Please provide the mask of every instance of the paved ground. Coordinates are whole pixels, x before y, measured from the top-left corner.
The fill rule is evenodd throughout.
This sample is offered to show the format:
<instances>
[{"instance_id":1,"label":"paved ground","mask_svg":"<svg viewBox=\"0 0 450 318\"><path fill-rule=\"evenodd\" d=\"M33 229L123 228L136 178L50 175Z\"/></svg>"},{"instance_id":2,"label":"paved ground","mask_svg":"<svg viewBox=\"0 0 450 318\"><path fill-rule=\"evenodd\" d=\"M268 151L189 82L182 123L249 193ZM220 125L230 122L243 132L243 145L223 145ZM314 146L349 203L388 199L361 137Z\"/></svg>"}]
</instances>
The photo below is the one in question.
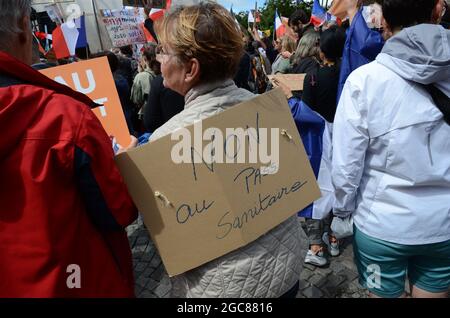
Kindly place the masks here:
<instances>
[{"instance_id":1,"label":"paved ground","mask_svg":"<svg viewBox=\"0 0 450 318\"><path fill-rule=\"evenodd\" d=\"M305 264L300 276L300 286L297 298L363 298L367 297L367 292L358 285L356 268L353 262L353 256L351 242L344 242L341 251L340 257L332 258L330 264L323 268L317 268L309 264ZM136 296L140 298L163 298L170 297L171 284L163 265L154 245L149 238L148 234L141 221L138 221L127 229L133 253L133 258L136 283ZM305 256L307 248L307 242L306 235L302 231L304 238L303 251Z\"/></svg>"}]
</instances>

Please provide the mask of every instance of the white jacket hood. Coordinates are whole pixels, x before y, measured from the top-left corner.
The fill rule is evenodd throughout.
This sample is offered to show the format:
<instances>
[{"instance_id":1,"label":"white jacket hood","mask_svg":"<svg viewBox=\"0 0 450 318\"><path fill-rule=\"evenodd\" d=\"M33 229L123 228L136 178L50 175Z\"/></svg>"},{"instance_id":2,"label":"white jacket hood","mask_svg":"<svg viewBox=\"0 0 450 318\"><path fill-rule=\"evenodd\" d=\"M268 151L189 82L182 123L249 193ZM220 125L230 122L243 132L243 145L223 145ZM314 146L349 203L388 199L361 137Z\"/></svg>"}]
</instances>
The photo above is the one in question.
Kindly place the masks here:
<instances>
[{"instance_id":1,"label":"white jacket hood","mask_svg":"<svg viewBox=\"0 0 450 318\"><path fill-rule=\"evenodd\" d=\"M403 78L414 82L426 85L433 84L444 92L448 96L450 96L450 31L443 28L442 26L429 24L421 24L416 26L403 29L402 31L387 41L382 51L377 58L378 62L391 70Z\"/></svg>"}]
</instances>

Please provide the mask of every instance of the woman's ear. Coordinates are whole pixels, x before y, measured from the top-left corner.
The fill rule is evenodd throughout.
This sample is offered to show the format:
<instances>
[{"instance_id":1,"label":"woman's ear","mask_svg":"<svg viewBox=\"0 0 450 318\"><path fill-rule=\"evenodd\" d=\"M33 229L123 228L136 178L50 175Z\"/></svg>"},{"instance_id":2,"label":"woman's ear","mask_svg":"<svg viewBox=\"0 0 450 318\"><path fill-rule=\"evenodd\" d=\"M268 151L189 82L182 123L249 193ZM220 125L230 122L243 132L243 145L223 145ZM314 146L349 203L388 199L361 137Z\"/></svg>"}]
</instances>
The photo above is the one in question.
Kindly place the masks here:
<instances>
[{"instance_id":1,"label":"woman's ear","mask_svg":"<svg viewBox=\"0 0 450 318\"><path fill-rule=\"evenodd\" d=\"M200 79L201 70L200 69L200 64L198 60L199 59L193 58L186 64L187 69L185 77L185 82L191 86L195 85Z\"/></svg>"},{"instance_id":2,"label":"woman's ear","mask_svg":"<svg viewBox=\"0 0 450 318\"><path fill-rule=\"evenodd\" d=\"M28 65L32 65L32 45L33 37L32 33L30 17L29 16L25 16L18 21L18 27L21 31L17 33L15 46L18 55L16 56L23 62Z\"/></svg>"},{"instance_id":3,"label":"woman's ear","mask_svg":"<svg viewBox=\"0 0 450 318\"><path fill-rule=\"evenodd\" d=\"M25 16L19 20L18 27L20 30L20 32L18 34L18 38L20 43L24 44L28 41L30 41L31 36L32 38L32 33L30 20L29 16Z\"/></svg>"}]
</instances>

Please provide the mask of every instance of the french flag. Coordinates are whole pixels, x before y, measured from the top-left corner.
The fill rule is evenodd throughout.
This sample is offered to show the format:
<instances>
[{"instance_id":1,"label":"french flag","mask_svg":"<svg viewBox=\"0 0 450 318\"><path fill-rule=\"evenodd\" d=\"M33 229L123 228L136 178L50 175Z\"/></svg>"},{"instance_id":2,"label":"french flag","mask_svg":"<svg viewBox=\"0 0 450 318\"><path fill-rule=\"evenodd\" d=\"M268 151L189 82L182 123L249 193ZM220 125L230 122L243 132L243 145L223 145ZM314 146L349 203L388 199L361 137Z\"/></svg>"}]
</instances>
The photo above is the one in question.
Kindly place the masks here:
<instances>
[{"instance_id":1,"label":"french flag","mask_svg":"<svg viewBox=\"0 0 450 318\"><path fill-rule=\"evenodd\" d=\"M151 9L149 16L154 22L163 17L166 11L170 9L172 0L167 0L165 9Z\"/></svg>"},{"instance_id":2,"label":"french flag","mask_svg":"<svg viewBox=\"0 0 450 318\"><path fill-rule=\"evenodd\" d=\"M144 23L139 24L141 25L141 29L142 29L146 38L146 40L149 44L149 42L156 43L158 42L156 40L152 35L147 29L144 24Z\"/></svg>"},{"instance_id":3,"label":"french flag","mask_svg":"<svg viewBox=\"0 0 450 318\"><path fill-rule=\"evenodd\" d=\"M79 17L81 18L76 19L75 22L77 28L79 33L79 36L77 41L76 48L83 48L88 46L87 37L86 26L85 19L85 15L83 15Z\"/></svg>"},{"instance_id":4,"label":"french flag","mask_svg":"<svg viewBox=\"0 0 450 318\"><path fill-rule=\"evenodd\" d=\"M74 22L72 21L70 22L64 23L56 27L52 33L52 45L57 59L68 58L66 57L74 56L76 48L79 35L79 32Z\"/></svg>"},{"instance_id":5,"label":"french flag","mask_svg":"<svg viewBox=\"0 0 450 318\"><path fill-rule=\"evenodd\" d=\"M48 34L44 32L35 32L35 36L40 40L44 40L49 39L47 40L52 40L52 35L50 34Z\"/></svg>"},{"instance_id":6,"label":"french flag","mask_svg":"<svg viewBox=\"0 0 450 318\"><path fill-rule=\"evenodd\" d=\"M275 30L276 38L278 39L282 37L286 32L286 28L285 24L283 24L278 13L277 8L275 11Z\"/></svg>"},{"instance_id":7,"label":"french flag","mask_svg":"<svg viewBox=\"0 0 450 318\"><path fill-rule=\"evenodd\" d=\"M156 21L164 16L164 10L162 9L151 9L149 16L153 21Z\"/></svg>"},{"instance_id":8,"label":"french flag","mask_svg":"<svg viewBox=\"0 0 450 318\"><path fill-rule=\"evenodd\" d=\"M251 10L250 9L248 16L248 23L255 23L255 20L254 15L253 15Z\"/></svg>"},{"instance_id":9,"label":"french flag","mask_svg":"<svg viewBox=\"0 0 450 318\"><path fill-rule=\"evenodd\" d=\"M296 125L303 142L304 147L317 180L322 196L312 204L298 213L298 216L317 220L321 220L328 216L333 207L335 198L335 194L331 179L332 164L332 124L326 121L324 118L314 111L303 101L297 98L290 98L288 103Z\"/></svg>"},{"instance_id":10,"label":"french flag","mask_svg":"<svg viewBox=\"0 0 450 318\"><path fill-rule=\"evenodd\" d=\"M320 4L318 0L314 0L311 17L311 22L315 27L319 27L320 26L325 22L327 18L327 14L325 10Z\"/></svg>"}]
</instances>

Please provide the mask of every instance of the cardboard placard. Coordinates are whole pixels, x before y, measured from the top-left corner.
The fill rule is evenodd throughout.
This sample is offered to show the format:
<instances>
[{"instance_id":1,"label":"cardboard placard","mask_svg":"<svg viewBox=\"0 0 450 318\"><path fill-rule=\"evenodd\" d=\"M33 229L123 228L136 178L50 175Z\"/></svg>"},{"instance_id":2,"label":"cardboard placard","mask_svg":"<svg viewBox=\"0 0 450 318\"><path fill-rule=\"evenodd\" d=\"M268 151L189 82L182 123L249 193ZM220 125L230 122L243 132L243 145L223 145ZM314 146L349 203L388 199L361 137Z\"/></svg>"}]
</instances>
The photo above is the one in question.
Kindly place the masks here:
<instances>
[{"instance_id":1,"label":"cardboard placard","mask_svg":"<svg viewBox=\"0 0 450 318\"><path fill-rule=\"evenodd\" d=\"M103 14L102 21L107 30L114 47L120 47L128 45L143 43L147 42L144 32L140 26L142 19L140 12L134 9L125 8L121 10L103 10Z\"/></svg>"},{"instance_id":2,"label":"cardboard placard","mask_svg":"<svg viewBox=\"0 0 450 318\"><path fill-rule=\"evenodd\" d=\"M88 96L95 102L104 106L93 109L94 112L99 119L108 135L115 137L118 143L124 147L129 145L131 141L130 135L111 71L108 62L107 57L102 57L94 59L55 67L42 70L40 72L50 78Z\"/></svg>"},{"instance_id":3,"label":"cardboard placard","mask_svg":"<svg viewBox=\"0 0 450 318\"><path fill-rule=\"evenodd\" d=\"M235 106L217 115L208 118L197 124L186 127L191 135L180 139L180 130L176 130L177 138L172 134L116 157L116 162L132 196L157 247L170 276L181 274L248 244L269 231L320 197L320 191L284 95L279 88L270 92ZM221 158L233 160L237 149L245 149L246 155L252 149L261 151L266 146L270 149L266 154L272 154L279 148L279 162L269 168L260 151L257 161L250 160L250 155L245 157L247 163L219 163ZM184 153L177 146L186 138L190 141L194 137L186 157L197 158L198 163L174 163L172 150L176 154ZM223 131L223 137L215 131L213 138L198 145L196 141L204 139L209 127ZM230 133L227 129L241 128L248 135ZM204 159L210 154L214 154L216 163ZM264 145L264 131L269 136L268 145ZM201 162L202 149L206 155ZM228 148L233 139L233 146Z\"/></svg>"},{"instance_id":4,"label":"cardboard placard","mask_svg":"<svg viewBox=\"0 0 450 318\"><path fill-rule=\"evenodd\" d=\"M306 75L307 74L277 74L275 75L269 75L268 77L274 87L280 87L280 83L285 86L289 88L292 91L303 91L304 79Z\"/></svg>"}]
</instances>

